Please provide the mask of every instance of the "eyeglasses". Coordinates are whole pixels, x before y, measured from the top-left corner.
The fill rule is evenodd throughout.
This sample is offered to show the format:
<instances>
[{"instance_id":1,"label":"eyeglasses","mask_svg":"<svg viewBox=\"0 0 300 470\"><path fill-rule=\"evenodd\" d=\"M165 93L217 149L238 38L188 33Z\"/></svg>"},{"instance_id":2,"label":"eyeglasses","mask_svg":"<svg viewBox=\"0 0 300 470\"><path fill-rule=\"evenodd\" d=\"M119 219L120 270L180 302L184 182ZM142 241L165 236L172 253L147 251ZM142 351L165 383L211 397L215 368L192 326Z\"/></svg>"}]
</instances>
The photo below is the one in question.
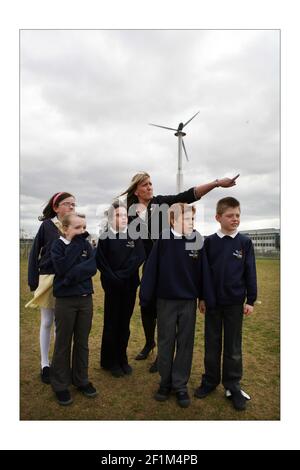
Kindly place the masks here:
<instances>
[{"instance_id":1,"label":"eyeglasses","mask_svg":"<svg viewBox=\"0 0 300 470\"><path fill-rule=\"evenodd\" d=\"M65 201L67 202L62 202L58 205L63 205L67 207L76 207L76 204L74 203L69 202Z\"/></svg>"}]
</instances>

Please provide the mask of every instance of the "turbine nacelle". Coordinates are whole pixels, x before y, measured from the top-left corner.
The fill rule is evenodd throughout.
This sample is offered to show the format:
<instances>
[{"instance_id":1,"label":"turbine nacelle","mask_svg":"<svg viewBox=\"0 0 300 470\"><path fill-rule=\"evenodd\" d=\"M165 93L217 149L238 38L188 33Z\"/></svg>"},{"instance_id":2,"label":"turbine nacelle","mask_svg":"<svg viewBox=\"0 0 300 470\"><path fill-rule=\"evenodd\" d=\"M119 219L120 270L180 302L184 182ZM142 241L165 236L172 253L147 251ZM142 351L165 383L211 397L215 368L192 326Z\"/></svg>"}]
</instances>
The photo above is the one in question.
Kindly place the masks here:
<instances>
[{"instance_id":1,"label":"turbine nacelle","mask_svg":"<svg viewBox=\"0 0 300 470\"><path fill-rule=\"evenodd\" d=\"M182 132L182 129L198 114L199 114L200 111L199 111L189 119L185 124L182 122L180 122L177 129L155 124L149 123L149 125L162 128L169 130L176 131L174 135L181 138L182 145L187 161L189 161L184 143L183 138L186 134L187 133Z\"/></svg>"}]
</instances>

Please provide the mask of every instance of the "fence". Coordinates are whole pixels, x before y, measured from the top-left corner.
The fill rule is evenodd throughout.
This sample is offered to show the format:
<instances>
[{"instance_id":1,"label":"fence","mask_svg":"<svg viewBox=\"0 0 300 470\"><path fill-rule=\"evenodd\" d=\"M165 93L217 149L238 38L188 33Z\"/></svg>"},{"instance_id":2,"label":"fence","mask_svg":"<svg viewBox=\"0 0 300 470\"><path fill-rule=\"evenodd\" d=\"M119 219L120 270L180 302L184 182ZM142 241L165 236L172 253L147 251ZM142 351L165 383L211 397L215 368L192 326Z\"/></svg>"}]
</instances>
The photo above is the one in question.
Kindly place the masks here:
<instances>
[{"instance_id":1,"label":"fence","mask_svg":"<svg viewBox=\"0 0 300 470\"><path fill-rule=\"evenodd\" d=\"M20 259L28 259L29 254L33 241L34 240L28 239L21 239L20 242Z\"/></svg>"},{"instance_id":2,"label":"fence","mask_svg":"<svg viewBox=\"0 0 300 470\"><path fill-rule=\"evenodd\" d=\"M256 258L263 258L280 259L280 250L279 246L273 249L274 250L269 249L269 250L262 248L257 248L254 244L254 250Z\"/></svg>"},{"instance_id":3,"label":"fence","mask_svg":"<svg viewBox=\"0 0 300 470\"><path fill-rule=\"evenodd\" d=\"M32 239L20 239L20 258L23 259L28 259L29 254L33 241ZM257 258L269 258L280 259L280 251L278 250L270 252L263 251L259 250L255 250L255 254Z\"/></svg>"}]
</instances>

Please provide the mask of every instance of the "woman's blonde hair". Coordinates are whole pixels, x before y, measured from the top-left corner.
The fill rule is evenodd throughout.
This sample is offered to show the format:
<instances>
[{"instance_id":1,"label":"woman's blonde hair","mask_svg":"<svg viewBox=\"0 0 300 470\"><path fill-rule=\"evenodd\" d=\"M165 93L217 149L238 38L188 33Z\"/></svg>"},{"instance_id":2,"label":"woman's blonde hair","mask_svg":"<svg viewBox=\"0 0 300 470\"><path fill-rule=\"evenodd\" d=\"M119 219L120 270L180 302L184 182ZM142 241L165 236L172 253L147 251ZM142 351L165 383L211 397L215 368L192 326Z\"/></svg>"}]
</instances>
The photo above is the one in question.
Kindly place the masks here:
<instances>
[{"instance_id":1,"label":"woman's blonde hair","mask_svg":"<svg viewBox=\"0 0 300 470\"><path fill-rule=\"evenodd\" d=\"M124 196L122 195L127 195L127 208L128 208L133 204L138 203L138 199L136 195L134 194L136 190L138 185L144 182L145 179L150 178L150 175L146 172L139 172L132 177L130 185L123 193L121 193L119 197Z\"/></svg>"}]
</instances>

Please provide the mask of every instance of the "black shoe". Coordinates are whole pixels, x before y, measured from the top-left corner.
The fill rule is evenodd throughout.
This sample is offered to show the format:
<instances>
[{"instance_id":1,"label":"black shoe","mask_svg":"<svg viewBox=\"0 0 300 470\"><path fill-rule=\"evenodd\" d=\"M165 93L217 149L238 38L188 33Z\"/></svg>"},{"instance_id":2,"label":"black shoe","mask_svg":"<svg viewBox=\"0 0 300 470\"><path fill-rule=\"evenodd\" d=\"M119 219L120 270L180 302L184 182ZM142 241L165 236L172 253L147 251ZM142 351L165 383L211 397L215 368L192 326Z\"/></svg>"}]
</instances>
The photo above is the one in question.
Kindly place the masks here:
<instances>
[{"instance_id":1,"label":"black shoe","mask_svg":"<svg viewBox=\"0 0 300 470\"><path fill-rule=\"evenodd\" d=\"M120 367L116 368L111 369L111 373L114 377L119 378L124 376L125 375L123 369Z\"/></svg>"},{"instance_id":2,"label":"black shoe","mask_svg":"<svg viewBox=\"0 0 300 470\"><path fill-rule=\"evenodd\" d=\"M212 392L216 387L209 386L207 385L201 384L200 387L197 388L194 393L194 396L200 399L204 398Z\"/></svg>"},{"instance_id":3,"label":"black shoe","mask_svg":"<svg viewBox=\"0 0 300 470\"><path fill-rule=\"evenodd\" d=\"M98 393L94 386L89 382L87 385L83 386L81 386L77 387L78 390L83 393L83 395L87 397L92 398L96 397L98 394Z\"/></svg>"},{"instance_id":4,"label":"black shoe","mask_svg":"<svg viewBox=\"0 0 300 470\"><path fill-rule=\"evenodd\" d=\"M166 387L159 387L159 388L155 394L154 396L155 400L160 401L165 401L169 398L171 391L171 389Z\"/></svg>"},{"instance_id":5,"label":"black shoe","mask_svg":"<svg viewBox=\"0 0 300 470\"><path fill-rule=\"evenodd\" d=\"M176 392L177 403L178 403L180 407L187 408L190 404L190 398L187 392L185 391L178 391L180 392Z\"/></svg>"},{"instance_id":6,"label":"black shoe","mask_svg":"<svg viewBox=\"0 0 300 470\"><path fill-rule=\"evenodd\" d=\"M147 359L147 358L150 353L154 348L155 347L155 343L154 343L150 346L146 344L144 347L135 358L135 360L143 360Z\"/></svg>"},{"instance_id":7,"label":"black shoe","mask_svg":"<svg viewBox=\"0 0 300 470\"><path fill-rule=\"evenodd\" d=\"M158 372L158 358L156 358L154 362L151 365L149 369L150 374L151 373L155 373Z\"/></svg>"},{"instance_id":8,"label":"black shoe","mask_svg":"<svg viewBox=\"0 0 300 470\"><path fill-rule=\"evenodd\" d=\"M246 409L246 402L247 400L240 390L238 391L231 391L232 398L232 402L235 409L241 411Z\"/></svg>"},{"instance_id":9,"label":"black shoe","mask_svg":"<svg viewBox=\"0 0 300 470\"><path fill-rule=\"evenodd\" d=\"M123 364L122 367L122 369L125 375L131 375L133 371L132 367L127 363L128 364Z\"/></svg>"},{"instance_id":10,"label":"black shoe","mask_svg":"<svg viewBox=\"0 0 300 470\"><path fill-rule=\"evenodd\" d=\"M45 366L41 371L41 378L42 382L46 384L50 384L50 368L49 366Z\"/></svg>"},{"instance_id":11,"label":"black shoe","mask_svg":"<svg viewBox=\"0 0 300 470\"><path fill-rule=\"evenodd\" d=\"M229 389L225 389L225 397L228 399L232 399L232 394L230 390ZM251 398L250 395L243 390L241 388L241 394L245 397L247 401L252 399Z\"/></svg>"},{"instance_id":12,"label":"black shoe","mask_svg":"<svg viewBox=\"0 0 300 470\"><path fill-rule=\"evenodd\" d=\"M63 406L67 406L73 403L73 399L71 397L69 390L65 389L67 390L59 391L55 392L56 397L59 404Z\"/></svg>"}]
</instances>

